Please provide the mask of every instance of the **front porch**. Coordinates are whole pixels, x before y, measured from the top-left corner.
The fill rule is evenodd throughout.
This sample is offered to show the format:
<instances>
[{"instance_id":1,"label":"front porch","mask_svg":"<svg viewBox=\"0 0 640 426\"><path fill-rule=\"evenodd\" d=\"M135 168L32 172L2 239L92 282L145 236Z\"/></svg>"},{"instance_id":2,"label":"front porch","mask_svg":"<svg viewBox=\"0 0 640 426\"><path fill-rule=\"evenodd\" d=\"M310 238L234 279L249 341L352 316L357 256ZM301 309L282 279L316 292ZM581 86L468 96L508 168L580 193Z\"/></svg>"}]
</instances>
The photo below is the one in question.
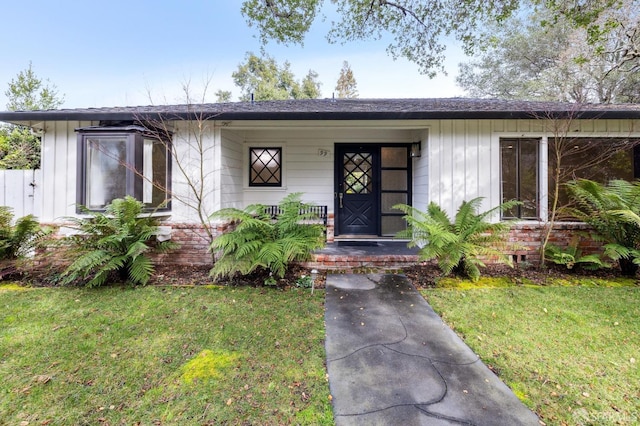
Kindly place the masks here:
<instances>
[{"instance_id":1,"label":"front porch","mask_svg":"<svg viewBox=\"0 0 640 426\"><path fill-rule=\"evenodd\" d=\"M322 249L313 253L310 261L302 263L305 267L326 270L337 270L363 268L397 269L418 263L418 248L407 248L407 241L390 240L379 240L337 240L328 244Z\"/></svg>"}]
</instances>

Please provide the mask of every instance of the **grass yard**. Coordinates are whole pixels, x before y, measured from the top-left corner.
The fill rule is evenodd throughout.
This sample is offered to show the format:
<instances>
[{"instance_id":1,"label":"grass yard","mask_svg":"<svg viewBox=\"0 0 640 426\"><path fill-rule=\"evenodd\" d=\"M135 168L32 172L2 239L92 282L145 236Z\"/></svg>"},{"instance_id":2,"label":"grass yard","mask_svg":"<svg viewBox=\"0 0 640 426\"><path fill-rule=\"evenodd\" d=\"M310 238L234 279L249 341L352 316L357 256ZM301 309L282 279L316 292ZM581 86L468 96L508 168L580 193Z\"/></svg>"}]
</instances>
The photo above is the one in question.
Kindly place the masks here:
<instances>
[{"instance_id":1,"label":"grass yard","mask_svg":"<svg viewBox=\"0 0 640 426\"><path fill-rule=\"evenodd\" d=\"M118 287L91 289L65 288L26 289L0 285L0 424L25 425L66 425L101 424L105 425L242 424L333 424L324 360L323 291L310 295L310 291L222 287Z\"/></svg>"},{"instance_id":2,"label":"grass yard","mask_svg":"<svg viewBox=\"0 0 640 426\"><path fill-rule=\"evenodd\" d=\"M640 425L640 289L631 282L612 283L620 287L600 287L596 281L589 286L507 286L499 280L499 288L446 288L426 289L422 291L426 299L443 318L465 341L514 391L521 400L538 414L547 425ZM455 287L450 281L447 286Z\"/></svg>"}]
</instances>

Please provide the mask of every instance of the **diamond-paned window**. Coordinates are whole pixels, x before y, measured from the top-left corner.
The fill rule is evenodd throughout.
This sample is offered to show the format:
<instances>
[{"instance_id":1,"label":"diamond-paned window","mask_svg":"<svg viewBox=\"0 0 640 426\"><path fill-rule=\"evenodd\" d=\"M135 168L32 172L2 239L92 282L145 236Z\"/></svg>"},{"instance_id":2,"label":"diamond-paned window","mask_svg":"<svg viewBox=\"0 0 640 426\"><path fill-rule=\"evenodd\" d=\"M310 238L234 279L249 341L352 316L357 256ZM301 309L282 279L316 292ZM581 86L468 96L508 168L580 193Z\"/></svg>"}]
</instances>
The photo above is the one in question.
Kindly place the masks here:
<instances>
[{"instance_id":1,"label":"diamond-paned window","mask_svg":"<svg viewBox=\"0 0 640 426\"><path fill-rule=\"evenodd\" d=\"M258 148L254 147L249 149L250 167L249 186L261 186L278 187L282 186L282 148Z\"/></svg>"},{"instance_id":2,"label":"diamond-paned window","mask_svg":"<svg viewBox=\"0 0 640 426\"><path fill-rule=\"evenodd\" d=\"M369 194L372 190L372 174L373 170L372 165L373 158L371 153L344 153L344 192L350 194Z\"/></svg>"}]
</instances>

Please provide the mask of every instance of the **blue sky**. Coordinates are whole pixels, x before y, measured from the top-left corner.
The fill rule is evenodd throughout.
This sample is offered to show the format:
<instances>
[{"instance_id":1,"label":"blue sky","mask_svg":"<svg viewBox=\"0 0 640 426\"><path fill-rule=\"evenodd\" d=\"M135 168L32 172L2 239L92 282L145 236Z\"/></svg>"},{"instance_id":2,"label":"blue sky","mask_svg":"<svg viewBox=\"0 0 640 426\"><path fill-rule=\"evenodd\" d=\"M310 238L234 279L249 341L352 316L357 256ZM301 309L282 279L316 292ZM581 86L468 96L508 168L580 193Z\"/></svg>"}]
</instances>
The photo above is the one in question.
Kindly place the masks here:
<instances>
[{"instance_id":1,"label":"blue sky","mask_svg":"<svg viewBox=\"0 0 640 426\"><path fill-rule=\"evenodd\" d=\"M104 2L69 0L23 0L6 2L2 7L0 78L0 110L6 105L5 91L10 80L32 62L35 74L54 83L65 96L64 108L136 105L185 101L180 90L183 84L190 80L192 94L200 100L204 80L210 79L207 101L215 101L214 92L219 89L232 91L234 101L241 93L233 83L231 74L249 51L259 54L261 46L255 29L249 28L240 12L241 0L111 0ZM385 52L386 42L365 42L330 45L324 38L330 22L321 22L314 26L303 47L268 44L265 51L281 63L288 59L297 78L301 79L311 68L318 73L323 97L331 97L344 60L349 61L355 76L361 98L410 97L443 97L460 96L464 93L454 82L457 64L466 58L452 45L446 65L450 71L449 76L430 79L420 74L416 65L403 60L393 61Z\"/></svg>"}]
</instances>

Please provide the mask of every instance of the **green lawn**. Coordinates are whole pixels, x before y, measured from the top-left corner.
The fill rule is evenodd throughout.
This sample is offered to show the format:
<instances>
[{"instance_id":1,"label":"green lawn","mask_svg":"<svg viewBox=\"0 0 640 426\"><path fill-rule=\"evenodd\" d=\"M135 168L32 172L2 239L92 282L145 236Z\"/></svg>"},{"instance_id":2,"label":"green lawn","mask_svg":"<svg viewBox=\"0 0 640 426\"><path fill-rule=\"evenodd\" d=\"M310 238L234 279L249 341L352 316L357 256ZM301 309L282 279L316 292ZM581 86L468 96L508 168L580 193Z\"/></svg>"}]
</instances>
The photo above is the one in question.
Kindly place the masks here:
<instances>
[{"instance_id":1,"label":"green lawn","mask_svg":"<svg viewBox=\"0 0 640 426\"><path fill-rule=\"evenodd\" d=\"M34 289L0 286L0 424L30 425L135 424L149 425L156 424L333 424L324 360L323 293L298 290L282 291L272 289L203 287L177 288L168 287L75 289L70 288Z\"/></svg>"},{"instance_id":2,"label":"green lawn","mask_svg":"<svg viewBox=\"0 0 640 426\"><path fill-rule=\"evenodd\" d=\"M262 424L333 424L324 360L323 292L225 287L146 287L25 289L15 286L0 286L0 424L32 425L101 424ZM547 425L628 425L640 423L640 287L598 287L602 282L588 282L593 287L559 286L513 286L500 280L497 288L456 287L455 281L442 281L448 288L423 290L426 299L484 360Z\"/></svg>"},{"instance_id":3,"label":"green lawn","mask_svg":"<svg viewBox=\"0 0 640 426\"><path fill-rule=\"evenodd\" d=\"M640 290L637 286L625 287L511 287L496 288L444 288L423 290L424 296L445 321L459 333L470 347L513 389L517 396L536 412L547 425L634 425L640 422Z\"/></svg>"}]
</instances>

